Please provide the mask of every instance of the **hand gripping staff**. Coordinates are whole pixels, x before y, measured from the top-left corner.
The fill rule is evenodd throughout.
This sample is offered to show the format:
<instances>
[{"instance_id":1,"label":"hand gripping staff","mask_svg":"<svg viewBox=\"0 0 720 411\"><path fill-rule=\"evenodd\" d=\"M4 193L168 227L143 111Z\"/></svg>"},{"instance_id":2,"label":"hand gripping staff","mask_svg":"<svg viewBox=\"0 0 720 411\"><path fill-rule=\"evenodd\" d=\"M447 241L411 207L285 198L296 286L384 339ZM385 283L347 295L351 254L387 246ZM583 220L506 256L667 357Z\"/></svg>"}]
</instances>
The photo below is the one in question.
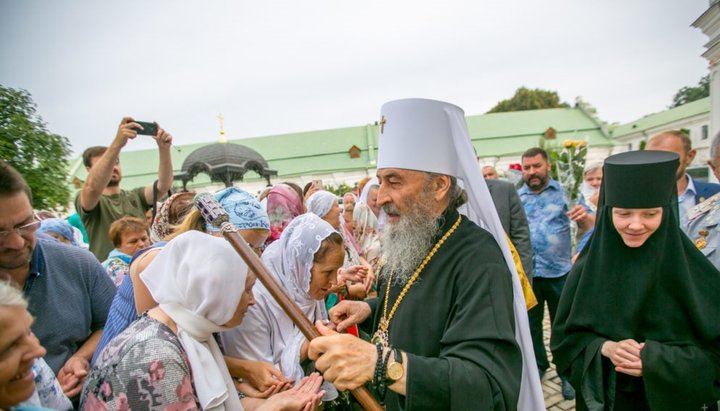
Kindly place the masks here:
<instances>
[{"instance_id":1,"label":"hand gripping staff","mask_svg":"<svg viewBox=\"0 0 720 411\"><path fill-rule=\"evenodd\" d=\"M228 241L274 298L285 312L308 340L318 337L319 333L310 321L299 308L286 294L264 265L261 260L237 232L237 228L229 222L228 216L210 193L200 193L195 197L194 202L205 221L222 231L224 238ZM362 386L351 391L353 395L366 411L382 411L383 409L371 394Z\"/></svg>"}]
</instances>

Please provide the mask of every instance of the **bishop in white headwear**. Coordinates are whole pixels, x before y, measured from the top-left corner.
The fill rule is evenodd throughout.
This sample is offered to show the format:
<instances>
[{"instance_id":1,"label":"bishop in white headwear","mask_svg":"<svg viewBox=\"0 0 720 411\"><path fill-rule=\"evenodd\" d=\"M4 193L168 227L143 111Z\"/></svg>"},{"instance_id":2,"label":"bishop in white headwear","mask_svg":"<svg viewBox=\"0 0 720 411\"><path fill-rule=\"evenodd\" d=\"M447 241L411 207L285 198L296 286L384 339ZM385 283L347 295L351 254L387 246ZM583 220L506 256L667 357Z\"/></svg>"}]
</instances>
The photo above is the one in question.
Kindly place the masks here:
<instances>
[{"instance_id":1,"label":"bishop in white headwear","mask_svg":"<svg viewBox=\"0 0 720 411\"><path fill-rule=\"evenodd\" d=\"M406 99L389 102L381 110L377 175L380 182L378 201L387 215L383 254L384 266L380 274L377 300L365 302L344 301L330 311L330 318L342 329L351 323L362 323L375 333L374 345L342 335L335 335L318 323L318 327L325 336L311 342L310 357L316 359L316 367L339 388L351 388L371 381L388 410L452 409L545 410L530 337L524 298L506 238L473 150L462 109L444 102L421 99Z\"/></svg>"}]
</instances>

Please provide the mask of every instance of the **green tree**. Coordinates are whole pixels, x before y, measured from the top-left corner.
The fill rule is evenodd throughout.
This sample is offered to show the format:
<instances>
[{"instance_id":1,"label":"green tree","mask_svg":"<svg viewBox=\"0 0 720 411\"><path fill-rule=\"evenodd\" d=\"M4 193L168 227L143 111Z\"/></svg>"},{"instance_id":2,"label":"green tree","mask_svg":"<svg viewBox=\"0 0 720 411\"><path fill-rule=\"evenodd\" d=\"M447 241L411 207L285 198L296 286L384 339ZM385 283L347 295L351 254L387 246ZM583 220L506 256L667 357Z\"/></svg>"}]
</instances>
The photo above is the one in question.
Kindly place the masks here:
<instances>
[{"instance_id":1,"label":"green tree","mask_svg":"<svg viewBox=\"0 0 720 411\"><path fill-rule=\"evenodd\" d=\"M329 185L325 185L324 189L338 196L343 196L346 192L351 192L353 188L343 182L343 183L340 184L336 186Z\"/></svg>"},{"instance_id":2,"label":"green tree","mask_svg":"<svg viewBox=\"0 0 720 411\"><path fill-rule=\"evenodd\" d=\"M67 138L48 131L45 124L36 112L36 106L28 92L24 90L17 90L0 85L0 158L6 161L18 170L23 176L33 191L33 208L38 209L48 209L65 208L69 199L70 192L66 183L68 159L70 152L70 144Z\"/></svg>"},{"instance_id":3,"label":"green tree","mask_svg":"<svg viewBox=\"0 0 720 411\"><path fill-rule=\"evenodd\" d=\"M669 108L673 108L710 96L710 79L709 74L700 79L698 85L693 87L687 86L682 88L674 95L672 104Z\"/></svg>"},{"instance_id":4,"label":"green tree","mask_svg":"<svg viewBox=\"0 0 720 411\"><path fill-rule=\"evenodd\" d=\"M553 91L538 89L529 89L525 87L520 87L510 99L503 100L496 104L488 113L507 112L529 110L552 108L566 108L570 107L567 103L561 102L557 92Z\"/></svg>"}]
</instances>

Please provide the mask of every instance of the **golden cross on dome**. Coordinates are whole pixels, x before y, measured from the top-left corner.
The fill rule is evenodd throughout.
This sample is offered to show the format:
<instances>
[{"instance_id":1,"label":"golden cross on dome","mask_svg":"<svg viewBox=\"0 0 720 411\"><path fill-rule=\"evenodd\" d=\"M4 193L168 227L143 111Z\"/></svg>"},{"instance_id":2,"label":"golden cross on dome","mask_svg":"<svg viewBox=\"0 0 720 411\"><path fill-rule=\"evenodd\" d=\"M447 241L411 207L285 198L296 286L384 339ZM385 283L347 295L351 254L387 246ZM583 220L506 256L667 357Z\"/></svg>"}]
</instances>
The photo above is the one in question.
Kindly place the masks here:
<instances>
[{"instance_id":1,"label":"golden cross on dome","mask_svg":"<svg viewBox=\"0 0 720 411\"><path fill-rule=\"evenodd\" d=\"M385 125L387 121L384 115L383 115L380 121L379 120L379 124L381 128L380 130L381 134L384 132L384 125Z\"/></svg>"},{"instance_id":2,"label":"golden cross on dome","mask_svg":"<svg viewBox=\"0 0 720 411\"><path fill-rule=\"evenodd\" d=\"M224 117L221 112L217 117L220 123L220 132L219 130L220 138L220 142L222 143L226 143L225 133L224 126Z\"/></svg>"}]
</instances>

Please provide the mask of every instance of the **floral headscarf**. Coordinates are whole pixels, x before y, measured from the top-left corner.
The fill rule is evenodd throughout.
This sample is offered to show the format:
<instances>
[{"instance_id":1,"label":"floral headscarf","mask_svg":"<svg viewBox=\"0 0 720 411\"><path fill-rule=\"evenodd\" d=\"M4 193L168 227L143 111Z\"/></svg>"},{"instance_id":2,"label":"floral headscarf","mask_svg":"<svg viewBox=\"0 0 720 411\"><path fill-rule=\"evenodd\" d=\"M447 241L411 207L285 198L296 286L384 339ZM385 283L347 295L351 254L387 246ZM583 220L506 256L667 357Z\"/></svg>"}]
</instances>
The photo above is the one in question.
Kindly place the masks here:
<instances>
[{"instance_id":1,"label":"floral headscarf","mask_svg":"<svg viewBox=\"0 0 720 411\"><path fill-rule=\"evenodd\" d=\"M259 229L270 230L270 225L268 216L256 198L248 192L235 187L230 187L214 193L214 197L222 207L228 214L231 222L235 227L241 230L254 229ZM205 228L209 232L218 232L219 230L208 223Z\"/></svg>"},{"instance_id":2,"label":"floral headscarf","mask_svg":"<svg viewBox=\"0 0 720 411\"><path fill-rule=\"evenodd\" d=\"M150 228L150 237L153 242L163 241L164 238L173 233L172 226L178 223L191 207L195 193L191 192L180 192L172 195L164 201L158 210ZM185 211L176 216L171 215L172 204L182 201L184 201L188 203Z\"/></svg>"},{"instance_id":3,"label":"floral headscarf","mask_svg":"<svg viewBox=\"0 0 720 411\"><path fill-rule=\"evenodd\" d=\"M290 221L304 212L304 208L302 200L298 195L296 191L284 184L278 184L269 191L267 197L267 212L270 223L270 236L268 237L267 244L279 239L281 234Z\"/></svg>"}]
</instances>

